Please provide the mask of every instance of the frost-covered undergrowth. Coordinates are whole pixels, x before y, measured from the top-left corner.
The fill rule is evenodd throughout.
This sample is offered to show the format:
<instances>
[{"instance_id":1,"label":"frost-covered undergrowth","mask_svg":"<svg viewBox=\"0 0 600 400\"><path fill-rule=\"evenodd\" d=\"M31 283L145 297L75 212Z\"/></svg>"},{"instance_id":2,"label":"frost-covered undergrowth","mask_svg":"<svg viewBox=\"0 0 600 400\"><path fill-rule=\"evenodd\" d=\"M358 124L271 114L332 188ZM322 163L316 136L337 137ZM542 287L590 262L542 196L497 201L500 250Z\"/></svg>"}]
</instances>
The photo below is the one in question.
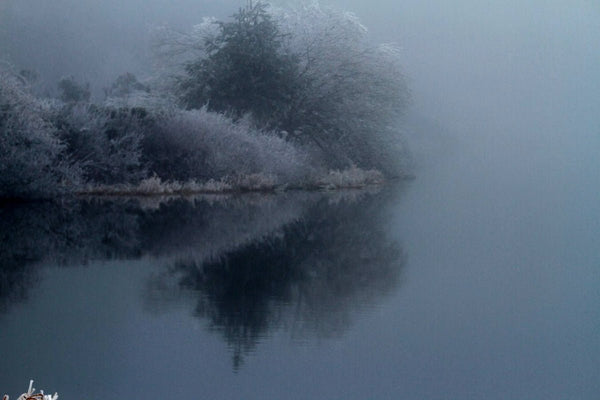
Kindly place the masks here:
<instances>
[{"instance_id":1,"label":"frost-covered undergrowth","mask_svg":"<svg viewBox=\"0 0 600 400\"><path fill-rule=\"evenodd\" d=\"M254 128L248 120L233 121L221 114L202 109L188 111L176 110L161 116L145 134L142 153L146 161L146 167L153 175L136 183L101 184L95 183L86 185L80 189L80 193L102 195L154 195L239 192L246 191L270 191L278 189L353 188L384 183L384 175L375 170L363 170L355 166L342 170L329 170L320 164L319 160L311 152L312 148L287 141L275 134Z\"/></svg>"},{"instance_id":2,"label":"frost-covered undergrowth","mask_svg":"<svg viewBox=\"0 0 600 400\"><path fill-rule=\"evenodd\" d=\"M256 128L249 117L235 121L220 113L209 111L205 108L194 110L183 110L142 102L135 107L113 108L107 105L81 104L68 104L57 101L40 101L30 94L19 76L0 70L0 197L49 197L62 193L75 193L105 195L157 195L279 190L360 187L384 182L381 172L354 167L338 170L330 170L316 147L289 140L275 132Z\"/></svg>"},{"instance_id":3,"label":"frost-covered undergrowth","mask_svg":"<svg viewBox=\"0 0 600 400\"><path fill-rule=\"evenodd\" d=\"M333 170L321 177L317 178L315 184L319 187L335 189L338 188L358 188L370 185L376 185L384 183L385 179L382 173L377 170L364 170L354 166L345 170Z\"/></svg>"},{"instance_id":4,"label":"frost-covered undergrowth","mask_svg":"<svg viewBox=\"0 0 600 400\"><path fill-rule=\"evenodd\" d=\"M36 393L36 389L33 386L33 380L30 380L29 386L27 391L19 396L16 400L55 400L58 398L58 394L54 392L54 395L45 395L43 389ZM9 395L4 395L2 400L9 400Z\"/></svg>"},{"instance_id":5,"label":"frost-covered undergrowth","mask_svg":"<svg viewBox=\"0 0 600 400\"><path fill-rule=\"evenodd\" d=\"M0 64L0 197L40 197L49 193L54 194L60 191L63 183L71 178L63 159L64 145L57 137L55 128L47 119L49 103L38 99L29 93L26 82L22 80L8 68Z\"/></svg>"},{"instance_id":6,"label":"frost-covered undergrowth","mask_svg":"<svg viewBox=\"0 0 600 400\"><path fill-rule=\"evenodd\" d=\"M274 133L253 128L249 120L240 120L235 122L221 114L203 109L184 111L178 110L156 122L153 128L146 132L143 149L150 171L165 180L187 181L192 180L227 180L230 184L240 179L244 181L260 175L256 183L259 187L299 181L312 170L309 155L298 146L281 138ZM245 186L247 182L239 182L241 186Z\"/></svg>"},{"instance_id":7,"label":"frost-covered undergrowth","mask_svg":"<svg viewBox=\"0 0 600 400\"><path fill-rule=\"evenodd\" d=\"M219 180L211 179L205 182L199 182L192 180L182 182L178 181L164 181L156 175L145 179L137 184L89 185L78 190L78 194L110 196L142 196L165 195L214 194L240 192L265 192L290 189L318 190L322 189L329 190L349 188L363 188L369 186L384 184L385 179L382 173L376 170L363 170L355 166L346 170L333 170L321 175L316 175L301 182L291 185L279 183L271 176L259 173L232 177L226 177Z\"/></svg>"}]
</instances>

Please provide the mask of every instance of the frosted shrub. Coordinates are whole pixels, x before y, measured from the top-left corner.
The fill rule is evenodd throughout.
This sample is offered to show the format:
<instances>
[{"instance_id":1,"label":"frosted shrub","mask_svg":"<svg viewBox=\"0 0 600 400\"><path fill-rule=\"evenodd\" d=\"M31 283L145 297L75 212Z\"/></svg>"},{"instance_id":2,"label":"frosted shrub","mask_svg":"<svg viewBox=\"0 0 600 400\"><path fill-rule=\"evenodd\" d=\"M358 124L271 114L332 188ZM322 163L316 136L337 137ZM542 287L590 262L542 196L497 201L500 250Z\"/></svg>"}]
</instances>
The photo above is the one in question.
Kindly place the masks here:
<instances>
[{"instance_id":1,"label":"frosted shrub","mask_svg":"<svg viewBox=\"0 0 600 400\"><path fill-rule=\"evenodd\" d=\"M408 95L401 69L399 52L392 44L376 45L370 41L367 30L353 14L320 7L317 3L276 11L281 29L288 35L290 51L298 55L302 77L301 89L292 105L290 115L296 130L294 137L315 142L327 155L332 166L345 166L356 164L361 167L377 168L394 175L398 167L397 162L403 155L403 147L398 130L399 120L405 108Z\"/></svg>"},{"instance_id":2,"label":"frosted shrub","mask_svg":"<svg viewBox=\"0 0 600 400\"><path fill-rule=\"evenodd\" d=\"M145 109L127 108L115 109L86 104L67 105L55 115L54 121L58 128L60 136L67 145L67 152L82 172L83 178L88 182L103 184L126 183L137 183L147 175L141 160L141 144L146 115Z\"/></svg>"},{"instance_id":3,"label":"frosted shrub","mask_svg":"<svg viewBox=\"0 0 600 400\"><path fill-rule=\"evenodd\" d=\"M156 77L140 81L134 74L126 73L117 77L111 86L104 89L105 98L102 104L104 108L116 110L128 109L133 110L145 110L150 115L157 117L165 111L176 107L177 99L170 95L160 87L166 83L160 81L167 80L162 77Z\"/></svg>"},{"instance_id":4,"label":"frosted shrub","mask_svg":"<svg viewBox=\"0 0 600 400\"><path fill-rule=\"evenodd\" d=\"M273 134L252 128L249 122L242 121L235 122L220 114L203 109L197 110L175 112L169 117L157 122L154 128L147 134L144 145L144 153L150 165L151 171L164 179L184 181L195 179L202 181L227 177L233 178L255 174L260 174L264 177L268 177L269 184L297 181L307 173L309 166L307 156L292 144Z\"/></svg>"},{"instance_id":5,"label":"frosted shrub","mask_svg":"<svg viewBox=\"0 0 600 400\"><path fill-rule=\"evenodd\" d=\"M111 196L115 195L138 196L173 195L210 194L220 194L236 190L243 189L243 187L235 187L225 179L217 181L212 179L202 183L192 180L184 182L174 181L163 181L159 176L153 176L143 180L135 185L128 184L106 185L92 185L79 191L81 194L102 195L106 195ZM264 188L253 187L252 190L259 190Z\"/></svg>"},{"instance_id":6,"label":"frosted shrub","mask_svg":"<svg viewBox=\"0 0 600 400\"><path fill-rule=\"evenodd\" d=\"M17 197L21 198L44 197L59 192L64 184L71 180L77 180L77 174L69 168L64 156L64 147L58 139L54 128L47 120L48 109L47 104L34 98L28 91L24 81L18 76L0 67L0 197Z\"/></svg>"},{"instance_id":7,"label":"frosted shrub","mask_svg":"<svg viewBox=\"0 0 600 400\"><path fill-rule=\"evenodd\" d=\"M66 103L85 103L89 102L91 95L90 87L89 83L81 84L76 81L74 77L70 76L61 79L58 83L58 87L60 94L59 96L62 101Z\"/></svg>"},{"instance_id":8,"label":"frosted shrub","mask_svg":"<svg viewBox=\"0 0 600 400\"><path fill-rule=\"evenodd\" d=\"M117 77L110 87L104 89L105 94L106 98L126 98L130 96L135 95L139 93L150 93L150 88L140 82L137 77L133 74L128 72Z\"/></svg>"}]
</instances>

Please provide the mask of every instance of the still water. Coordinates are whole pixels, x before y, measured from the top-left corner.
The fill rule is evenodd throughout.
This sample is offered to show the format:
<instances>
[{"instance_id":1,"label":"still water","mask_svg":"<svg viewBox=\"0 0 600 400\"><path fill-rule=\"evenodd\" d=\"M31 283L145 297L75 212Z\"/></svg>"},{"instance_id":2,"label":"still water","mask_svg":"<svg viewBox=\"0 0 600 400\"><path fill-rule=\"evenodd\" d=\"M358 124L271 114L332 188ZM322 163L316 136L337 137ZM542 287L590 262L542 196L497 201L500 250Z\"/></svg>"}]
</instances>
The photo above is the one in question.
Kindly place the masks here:
<instances>
[{"instance_id":1,"label":"still water","mask_svg":"<svg viewBox=\"0 0 600 400\"><path fill-rule=\"evenodd\" d=\"M417 180L366 191L158 199L89 199L59 203L4 206L0 212L0 391L16 396L25 390L30 378L47 391L58 391L62 399L192 398L213 399L596 399L600 391L600 200L597 175L577 175L587 164L563 170L561 186L545 170L525 167L553 165L555 160L520 158L495 161L473 144L421 169Z\"/></svg>"}]
</instances>

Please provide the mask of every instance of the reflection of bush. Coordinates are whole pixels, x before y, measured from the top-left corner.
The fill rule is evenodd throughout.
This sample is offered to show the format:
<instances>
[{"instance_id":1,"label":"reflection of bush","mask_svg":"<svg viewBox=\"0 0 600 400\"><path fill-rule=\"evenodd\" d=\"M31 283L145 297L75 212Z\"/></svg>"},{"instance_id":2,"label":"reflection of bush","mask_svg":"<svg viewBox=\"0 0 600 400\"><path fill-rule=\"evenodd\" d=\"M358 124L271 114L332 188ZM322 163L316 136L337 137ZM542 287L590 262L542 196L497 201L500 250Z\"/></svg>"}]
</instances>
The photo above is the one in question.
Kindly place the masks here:
<instances>
[{"instance_id":1,"label":"reflection of bush","mask_svg":"<svg viewBox=\"0 0 600 400\"><path fill-rule=\"evenodd\" d=\"M266 335L278 328L288 328L293 335L336 336L347 330L356 309L374 304L398 285L402 253L397 243L388 241L381 222L381 211L388 196L354 192L350 195L301 192L276 195L185 199L170 199L146 209L141 208L138 200L121 199L116 201L103 199L25 204L0 207L0 314L12 304L26 300L37 280L37 266L48 262L64 266L85 264L91 260L132 259L148 255L164 258L171 267L151 280L145 294L149 307L155 299L159 303L192 295L196 300L195 313L222 334L234 353L234 365L238 367L247 353Z\"/></svg>"},{"instance_id":2,"label":"reflection of bush","mask_svg":"<svg viewBox=\"0 0 600 400\"><path fill-rule=\"evenodd\" d=\"M173 297L171 291L190 291L197 294L196 315L207 319L215 330L221 332L234 353L234 368L239 367L245 353L251 351L259 341L273 329L288 327L293 335L315 334L326 337L343 333L351 322L351 314L355 310L373 303L397 286L403 257L398 244L387 239L378 217L382 204L374 198L359 202L343 202L332 207L324 199L310 207L304 218L286 226L279 232L226 253L217 259L182 261L177 262L152 285L153 289L161 288L164 296Z\"/></svg>"},{"instance_id":3,"label":"reflection of bush","mask_svg":"<svg viewBox=\"0 0 600 400\"><path fill-rule=\"evenodd\" d=\"M135 208L128 202L108 202L66 201L62 203L44 202L0 207L0 304L4 303L4 310L10 303L27 298L27 292L32 289L37 274L36 267L44 261L60 265L84 264L91 260L137 257L141 252L138 236Z\"/></svg>"},{"instance_id":4,"label":"reflection of bush","mask_svg":"<svg viewBox=\"0 0 600 400\"><path fill-rule=\"evenodd\" d=\"M26 299L30 288L35 287L36 277L35 269L31 265L42 259L45 253L53 245L47 234L49 226L48 219L56 216L43 204L34 204L27 207L20 205L5 206L0 208L0 312L4 312L11 303L19 302Z\"/></svg>"},{"instance_id":5,"label":"reflection of bush","mask_svg":"<svg viewBox=\"0 0 600 400\"><path fill-rule=\"evenodd\" d=\"M213 258L277 231L283 226L300 218L308 202L314 201L314 196L303 194L290 195L284 194L271 196L257 195L246 195L241 198L233 197L221 197L215 202L205 200L187 201L183 199L174 200L160 206L155 210L142 213L139 222L145 248L154 255L193 254L195 259L203 260Z\"/></svg>"},{"instance_id":6,"label":"reflection of bush","mask_svg":"<svg viewBox=\"0 0 600 400\"><path fill-rule=\"evenodd\" d=\"M35 277L28 268L4 268L0 270L0 314L6 311L10 304L22 302L27 299L28 290L35 285Z\"/></svg>"},{"instance_id":7,"label":"reflection of bush","mask_svg":"<svg viewBox=\"0 0 600 400\"><path fill-rule=\"evenodd\" d=\"M59 264L85 263L91 259L103 259L135 256L141 252L137 243L136 215L127 212L127 203L68 202L61 204L46 202L30 204L23 204L0 207L0 304L4 304L4 309L10 303L27 298L27 293L36 281L36 265L44 261L49 261Z\"/></svg>"},{"instance_id":8,"label":"reflection of bush","mask_svg":"<svg viewBox=\"0 0 600 400\"><path fill-rule=\"evenodd\" d=\"M209 258L257 239L278 229L283 225L299 217L307 196L301 195L294 200L289 196L248 196L245 201L224 197L214 201L173 199L160 203L153 209L142 209L138 201L123 199L116 200L92 199L79 201L43 202L0 206L0 304L5 304L0 310L20 299L26 299L27 292L35 281L36 266L44 261L62 265L84 264L91 260L124 259L136 258L149 253L155 256L165 256L175 253L192 253L197 258Z\"/></svg>"}]
</instances>

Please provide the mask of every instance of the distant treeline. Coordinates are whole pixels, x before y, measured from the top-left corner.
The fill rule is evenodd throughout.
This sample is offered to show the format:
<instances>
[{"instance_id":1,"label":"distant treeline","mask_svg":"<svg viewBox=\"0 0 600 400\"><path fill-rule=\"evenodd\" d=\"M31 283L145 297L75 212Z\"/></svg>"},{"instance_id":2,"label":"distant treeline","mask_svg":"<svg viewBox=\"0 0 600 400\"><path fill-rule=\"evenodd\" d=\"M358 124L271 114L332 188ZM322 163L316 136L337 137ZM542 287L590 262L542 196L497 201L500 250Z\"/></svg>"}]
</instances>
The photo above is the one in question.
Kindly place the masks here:
<instances>
[{"instance_id":1,"label":"distant treeline","mask_svg":"<svg viewBox=\"0 0 600 400\"><path fill-rule=\"evenodd\" d=\"M193 183L182 187L212 190L261 189L282 186L304 187L312 185L351 186L405 174L408 156L398 132L398 122L407 102L407 90L400 70L398 53L389 45L374 45L369 41L366 30L353 15L320 8L316 5L280 10L259 2L242 8L227 21L205 20L187 34L159 28L155 38L155 50L160 66L156 75L141 82L131 73L122 74L105 92L104 100L92 101L90 87L69 77L58 82L59 98L41 98L32 89L36 74L30 71L20 71L9 65L0 66L0 198L38 198L73 192L111 190L117 185L121 191L147 189L166 190L160 185L175 182Z\"/></svg>"}]
</instances>

